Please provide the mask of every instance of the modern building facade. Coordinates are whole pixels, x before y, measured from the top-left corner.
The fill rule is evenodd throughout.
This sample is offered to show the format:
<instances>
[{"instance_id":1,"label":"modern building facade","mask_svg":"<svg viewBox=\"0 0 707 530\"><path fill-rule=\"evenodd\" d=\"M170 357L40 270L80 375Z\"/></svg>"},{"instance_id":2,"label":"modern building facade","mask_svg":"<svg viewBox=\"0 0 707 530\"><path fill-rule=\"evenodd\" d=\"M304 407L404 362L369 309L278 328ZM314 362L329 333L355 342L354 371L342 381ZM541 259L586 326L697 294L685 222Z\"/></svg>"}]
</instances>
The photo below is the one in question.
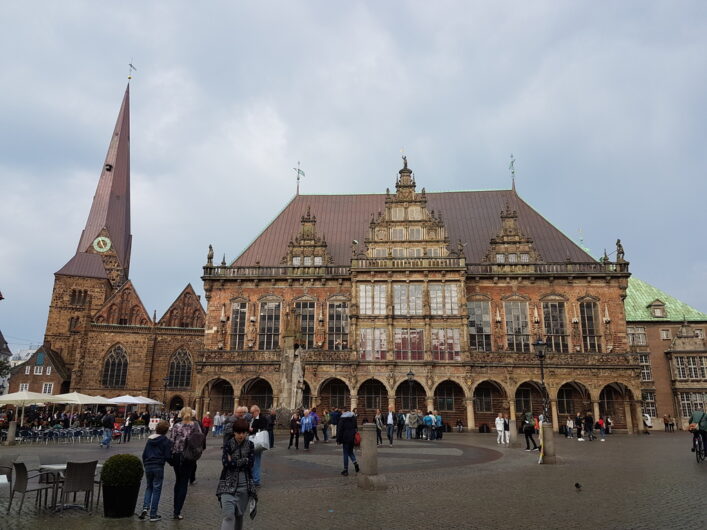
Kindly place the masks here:
<instances>
[{"instance_id":1,"label":"modern building facade","mask_svg":"<svg viewBox=\"0 0 707 530\"><path fill-rule=\"evenodd\" d=\"M360 195L297 195L233 263L214 264L211 248L202 272L207 310L189 285L160 319L147 313L129 277L130 239L129 96L126 92L89 216L75 255L56 274L43 348L56 352L65 365L72 390L107 395L138 393L166 401L172 409L190 403L200 412L231 409L239 403L288 408L295 405L350 406L370 420L377 408L438 410L450 425L459 419L470 428L491 423L497 412L507 412L514 420L524 409L540 414L546 387L555 429L569 415L588 410L612 418L616 427L633 432L638 427L642 404L638 357L628 349L624 303L630 269L619 244L616 261L594 260L522 200L515 190L448 192L430 192L419 188L406 159L391 183L395 189ZM546 342L544 388L534 342Z\"/></svg>"},{"instance_id":2,"label":"modern building facade","mask_svg":"<svg viewBox=\"0 0 707 530\"><path fill-rule=\"evenodd\" d=\"M695 408L703 410L707 399L707 346L704 341L707 328L707 315L697 310L655 287L637 278L631 277L625 302L629 349L638 355L641 368L641 389L644 412L658 419L657 425L661 425L664 416L675 418L680 428L685 428L690 415Z\"/></svg>"}]
</instances>

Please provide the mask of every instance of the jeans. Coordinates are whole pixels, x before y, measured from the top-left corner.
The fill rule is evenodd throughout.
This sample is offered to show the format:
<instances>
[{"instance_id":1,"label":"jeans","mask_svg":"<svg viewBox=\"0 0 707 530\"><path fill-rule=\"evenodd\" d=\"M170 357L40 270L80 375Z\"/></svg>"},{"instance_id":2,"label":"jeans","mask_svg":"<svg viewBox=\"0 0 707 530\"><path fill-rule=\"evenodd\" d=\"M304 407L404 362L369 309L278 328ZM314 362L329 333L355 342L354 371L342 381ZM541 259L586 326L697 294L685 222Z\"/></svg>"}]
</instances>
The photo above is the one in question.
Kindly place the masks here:
<instances>
[{"instance_id":1,"label":"jeans","mask_svg":"<svg viewBox=\"0 0 707 530\"><path fill-rule=\"evenodd\" d=\"M433 440L434 431L432 426L425 426L424 429L426 438L429 440Z\"/></svg>"},{"instance_id":2,"label":"jeans","mask_svg":"<svg viewBox=\"0 0 707 530\"><path fill-rule=\"evenodd\" d=\"M298 449L299 443L299 438L300 434L299 431L295 431L290 433L290 439L288 449L293 446L293 438L294 440L295 448Z\"/></svg>"},{"instance_id":3,"label":"jeans","mask_svg":"<svg viewBox=\"0 0 707 530\"><path fill-rule=\"evenodd\" d=\"M600 436L603 440L605 437L605 429L606 428L602 427L600 429Z\"/></svg>"},{"instance_id":4,"label":"jeans","mask_svg":"<svg viewBox=\"0 0 707 530\"><path fill-rule=\"evenodd\" d=\"M178 453L174 456L175 460L174 469L175 473L174 498L174 515L180 515L186 498L189 482L195 462L190 461L183 459L182 454Z\"/></svg>"},{"instance_id":5,"label":"jeans","mask_svg":"<svg viewBox=\"0 0 707 530\"><path fill-rule=\"evenodd\" d=\"M257 450L254 454L254 464L252 470L253 483L256 485L260 485L261 473L261 466L262 452Z\"/></svg>"},{"instance_id":6,"label":"jeans","mask_svg":"<svg viewBox=\"0 0 707 530\"><path fill-rule=\"evenodd\" d=\"M274 448L274 440L275 442L274 435L274 430L268 430L270 447L271 449Z\"/></svg>"},{"instance_id":7,"label":"jeans","mask_svg":"<svg viewBox=\"0 0 707 530\"><path fill-rule=\"evenodd\" d=\"M382 433L381 429L377 428L376 429L376 440L377 444L382 444L383 440L382 439Z\"/></svg>"},{"instance_id":8,"label":"jeans","mask_svg":"<svg viewBox=\"0 0 707 530\"><path fill-rule=\"evenodd\" d=\"M348 470L348 463L349 459L355 463L356 459L354 452L354 448L353 444L343 443L343 458L344 470Z\"/></svg>"},{"instance_id":9,"label":"jeans","mask_svg":"<svg viewBox=\"0 0 707 530\"><path fill-rule=\"evenodd\" d=\"M314 425L313 428L313 435L315 440L316 438L316 441L319 441L319 438L317 429L317 425Z\"/></svg>"},{"instance_id":10,"label":"jeans","mask_svg":"<svg viewBox=\"0 0 707 530\"><path fill-rule=\"evenodd\" d=\"M239 515L236 498L232 495L223 493L220 497L222 516L221 530L241 530L243 526L243 514Z\"/></svg>"},{"instance_id":11,"label":"jeans","mask_svg":"<svg viewBox=\"0 0 707 530\"><path fill-rule=\"evenodd\" d=\"M102 447L104 444L106 447L110 447L110 445L112 438L113 429L111 428L104 428L104 435L103 439L101 443Z\"/></svg>"},{"instance_id":12,"label":"jeans","mask_svg":"<svg viewBox=\"0 0 707 530\"><path fill-rule=\"evenodd\" d=\"M404 424L398 424L397 429L397 439L402 439L403 437L403 431L405 428Z\"/></svg>"},{"instance_id":13,"label":"jeans","mask_svg":"<svg viewBox=\"0 0 707 530\"><path fill-rule=\"evenodd\" d=\"M309 446L314 436L311 430L310 431L306 431L303 433L304 439L304 448L305 450L309 450Z\"/></svg>"},{"instance_id":14,"label":"jeans","mask_svg":"<svg viewBox=\"0 0 707 530\"><path fill-rule=\"evenodd\" d=\"M413 431L414 431L413 427L409 426L406 426L406 431L405 438L409 440L414 438L414 436Z\"/></svg>"},{"instance_id":15,"label":"jeans","mask_svg":"<svg viewBox=\"0 0 707 530\"><path fill-rule=\"evenodd\" d=\"M143 510L149 510L150 517L156 516L161 494L164 476L164 467L146 467L145 472L146 486L143 504Z\"/></svg>"},{"instance_id":16,"label":"jeans","mask_svg":"<svg viewBox=\"0 0 707 530\"><path fill-rule=\"evenodd\" d=\"M329 438L329 426L325 424L325 425L322 426L322 430L324 439L324 442L327 442Z\"/></svg>"},{"instance_id":17,"label":"jeans","mask_svg":"<svg viewBox=\"0 0 707 530\"><path fill-rule=\"evenodd\" d=\"M394 432L395 426L392 424L387 424L387 436L390 443L391 446L393 443Z\"/></svg>"}]
</instances>

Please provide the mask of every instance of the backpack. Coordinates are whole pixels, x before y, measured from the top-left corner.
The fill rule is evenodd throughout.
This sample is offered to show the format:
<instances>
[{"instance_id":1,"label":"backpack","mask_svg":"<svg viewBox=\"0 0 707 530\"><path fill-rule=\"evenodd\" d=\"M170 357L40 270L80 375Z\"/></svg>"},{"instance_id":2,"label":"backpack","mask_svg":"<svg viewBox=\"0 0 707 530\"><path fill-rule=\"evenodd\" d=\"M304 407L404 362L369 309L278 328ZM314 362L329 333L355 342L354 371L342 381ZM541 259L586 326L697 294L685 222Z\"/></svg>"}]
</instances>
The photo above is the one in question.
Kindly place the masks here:
<instances>
[{"instance_id":1,"label":"backpack","mask_svg":"<svg viewBox=\"0 0 707 530\"><path fill-rule=\"evenodd\" d=\"M183 459L191 461L198 461L202 454L204 446L205 437L201 429L197 423L193 424L197 427L192 429L192 431L186 439L183 454Z\"/></svg>"}]
</instances>

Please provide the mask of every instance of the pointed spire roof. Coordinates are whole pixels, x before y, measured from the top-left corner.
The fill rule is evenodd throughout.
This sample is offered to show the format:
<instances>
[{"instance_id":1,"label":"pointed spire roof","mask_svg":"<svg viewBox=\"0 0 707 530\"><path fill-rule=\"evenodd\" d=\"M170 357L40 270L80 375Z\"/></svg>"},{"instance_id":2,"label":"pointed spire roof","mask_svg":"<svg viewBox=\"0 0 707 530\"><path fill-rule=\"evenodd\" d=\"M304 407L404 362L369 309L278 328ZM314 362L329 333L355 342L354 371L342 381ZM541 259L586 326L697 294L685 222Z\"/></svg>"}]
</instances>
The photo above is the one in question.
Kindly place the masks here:
<instances>
[{"instance_id":1,"label":"pointed spire roof","mask_svg":"<svg viewBox=\"0 0 707 530\"><path fill-rule=\"evenodd\" d=\"M95 239L100 236L108 237L116 257L127 279L129 266L131 245L130 220L130 131L129 84L126 89L89 214L77 248L76 255L58 273L72 275L82 275L88 272L92 277L99 274L99 260L88 258L80 254L92 253L92 246Z\"/></svg>"}]
</instances>

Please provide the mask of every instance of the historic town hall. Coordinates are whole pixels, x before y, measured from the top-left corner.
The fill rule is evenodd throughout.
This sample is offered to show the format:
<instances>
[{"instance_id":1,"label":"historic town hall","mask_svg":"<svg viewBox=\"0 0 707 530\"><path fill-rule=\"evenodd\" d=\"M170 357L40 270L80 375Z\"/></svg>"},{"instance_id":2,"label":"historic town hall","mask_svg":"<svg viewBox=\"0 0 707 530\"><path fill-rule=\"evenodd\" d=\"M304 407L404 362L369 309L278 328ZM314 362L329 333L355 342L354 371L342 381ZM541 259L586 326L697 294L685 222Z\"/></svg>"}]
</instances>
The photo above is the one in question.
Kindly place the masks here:
<instances>
[{"instance_id":1,"label":"historic town hall","mask_svg":"<svg viewBox=\"0 0 707 530\"><path fill-rule=\"evenodd\" d=\"M363 195L297 195L233 263L214 263L210 248L203 271L206 311L195 289L188 284L161 318L147 313L131 280L129 88L125 94L84 230L74 256L56 272L43 346L12 379L13 391L37 379L53 385L53 393L70 390L110 397L128 393L165 400L170 409L192 404L200 413L230 410L239 403L289 408L304 403L325 407L349 405L371 419L375 408L440 410L445 422L476 428L505 410L513 419L524 409L540 412L543 404L539 365L534 344L540 338L546 343L545 376L555 429L566 415L586 410L612 418L616 428L634 431L640 423L641 393L638 357L629 352L624 304L630 273L619 244L614 262L593 259L522 200L514 189L497 191L434 192L419 185L406 159L390 188Z\"/></svg>"}]
</instances>

